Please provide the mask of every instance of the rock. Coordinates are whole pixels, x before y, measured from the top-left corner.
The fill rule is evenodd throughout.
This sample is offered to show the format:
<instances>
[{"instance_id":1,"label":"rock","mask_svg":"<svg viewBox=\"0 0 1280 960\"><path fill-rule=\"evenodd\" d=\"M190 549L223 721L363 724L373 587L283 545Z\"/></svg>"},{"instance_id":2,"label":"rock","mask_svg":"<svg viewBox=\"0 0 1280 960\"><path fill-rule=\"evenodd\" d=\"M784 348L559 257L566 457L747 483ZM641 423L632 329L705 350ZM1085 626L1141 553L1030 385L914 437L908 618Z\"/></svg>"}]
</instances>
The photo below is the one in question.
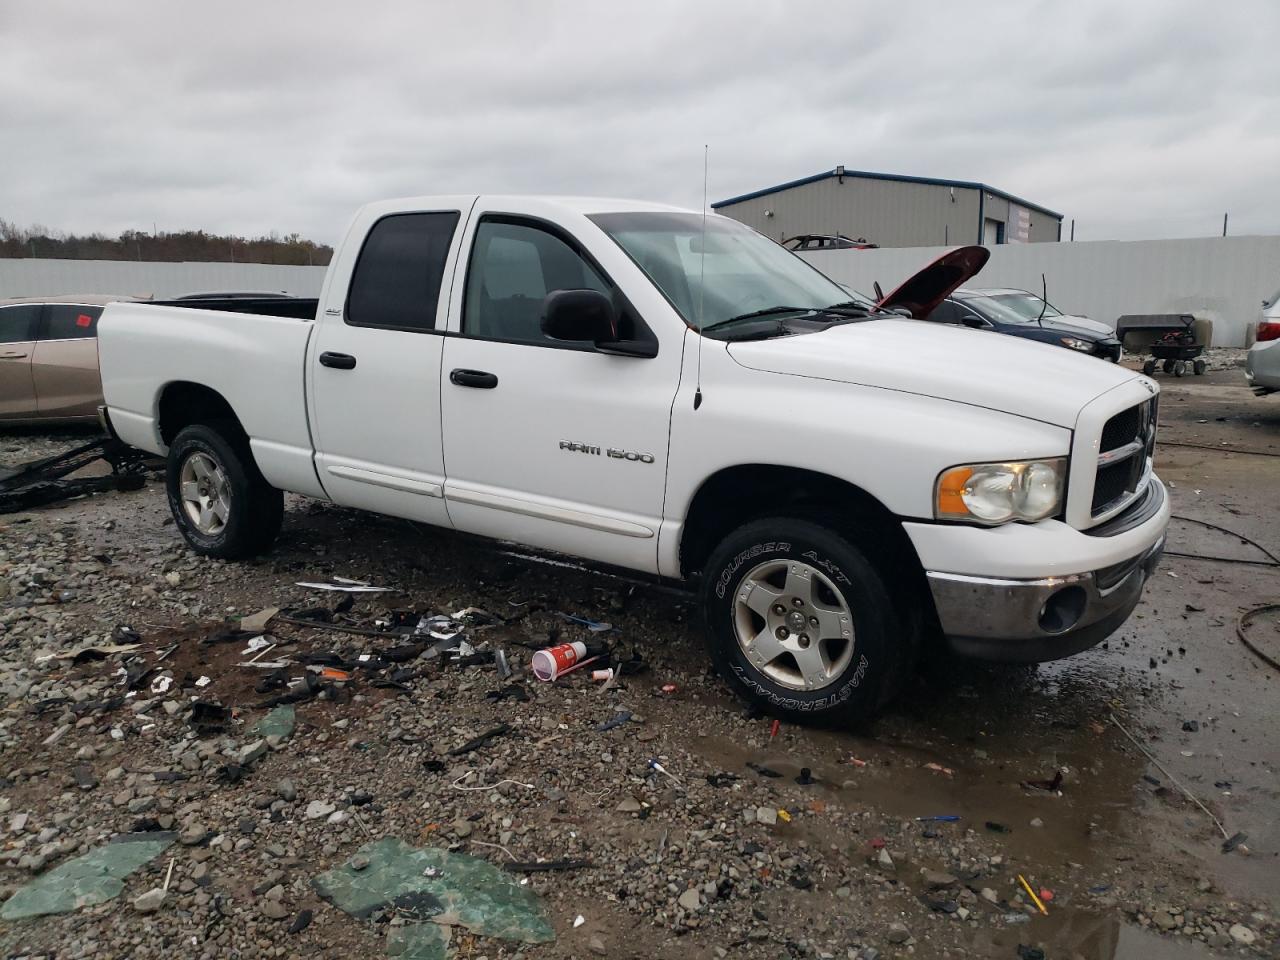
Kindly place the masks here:
<instances>
[{"instance_id":1,"label":"rock","mask_svg":"<svg viewBox=\"0 0 1280 960\"><path fill-rule=\"evenodd\" d=\"M464 819L459 819L454 821L452 828L457 837L464 839L470 836L473 830L472 823Z\"/></svg>"},{"instance_id":2,"label":"rock","mask_svg":"<svg viewBox=\"0 0 1280 960\"><path fill-rule=\"evenodd\" d=\"M893 922L889 927L887 935L887 939L890 943L897 944L905 943L911 936L908 928L903 924L899 922Z\"/></svg>"},{"instance_id":3,"label":"rock","mask_svg":"<svg viewBox=\"0 0 1280 960\"><path fill-rule=\"evenodd\" d=\"M268 752L268 746L265 739L259 739L247 745L241 749L238 755L238 762L244 766L249 766L258 760Z\"/></svg>"},{"instance_id":4,"label":"rock","mask_svg":"<svg viewBox=\"0 0 1280 960\"><path fill-rule=\"evenodd\" d=\"M301 932L307 928L311 923L313 918L313 911L304 908L297 916L291 925L288 932L294 934Z\"/></svg>"},{"instance_id":5,"label":"rock","mask_svg":"<svg viewBox=\"0 0 1280 960\"><path fill-rule=\"evenodd\" d=\"M172 587L176 587L180 585L182 581L182 577L180 573L176 571L170 571L163 576L167 584Z\"/></svg>"},{"instance_id":6,"label":"rock","mask_svg":"<svg viewBox=\"0 0 1280 960\"><path fill-rule=\"evenodd\" d=\"M893 869L895 865L893 860L887 849L881 848L878 855L878 862L880 866L889 869Z\"/></svg>"},{"instance_id":7,"label":"rock","mask_svg":"<svg viewBox=\"0 0 1280 960\"><path fill-rule=\"evenodd\" d=\"M140 913L152 913L159 909L164 900L166 895L164 890L157 887L147 891L133 900L133 908Z\"/></svg>"},{"instance_id":8,"label":"rock","mask_svg":"<svg viewBox=\"0 0 1280 960\"><path fill-rule=\"evenodd\" d=\"M281 900L273 898L269 898L262 900L259 906L259 910L263 917L273 920L280 920L289 916L292 912Z\"/></svg>"},{"instance_id":9,"label":"rock","mask_svg":"<svg viewBox=\"0 0 1280 960\"><path fill-rule=\"evenodd\" d=\"M155 806L156 800L154 796L136 797L127 804L128 811L133 814L140 814L148 812Z\"/></svg>"},{"instance_id":10,"label":"rock","mask_svg":"<svg viewBox=\"0 0 1280 960\"><path fill-rule=\"evenodd\" d=\"M202 823L198 821L193 821L181 830L179 837L179 842L184 845L189 846L194 846L203 842L208 837L209 832L206 826Z\"/></svg>"},{"instance_id":11,"label":"rock","mask_svg":"<svg viewBox=\"0 0 1280 960\"><path fill-rule=\"evenodd\" d=\"M681 893L677 900L679 906L687 912L694 912L700 909L701 905L701 896L699 892L696 888L690 888Z\"/></svg>"},{"instance_id":12,"label":"rock","mask_svg":"<svg viewBox=\"0 0 1280 960\"><path fill-rule=\"evenodd\" d=\"M756 809L755 814L756 822L762 823L768 825L775 825L777 822L777 810L774 808L761 806Z\"/></svg>"},{"instance_id":13,"label":"rock","mask_svg":"<svg viewBox=\"0 0 1280 960\"><path fill-rule=\"evenodd\" d=\"M313 800L307 806L304 814L307 820L312 820L319 819L323 817L327 817L337 809L335 804L320 800Z\"/></svg>"},{"instance_id":14,"label":"rock","mask_svg":"<svg viewBox=\"0 0 1280 960\"><path fill-rule=\"evenodd\" d=\"M326 822L331 825L339 825L346 822L351 816L350 812L346 810L336 810L327 817Z\"/></svg>"},{"instance_id":15,"label":"rock","mask_svg":"<svg viewBox=\"0 0 1280 960\"><path fill-rule=\"evenodd\" d=\"M1156 910L1152 916L1152 921L1157 927L1163 931L1168 932L1176 929L1178 925L1174 918L1168 910Z\"/></svg>"},{"instance_id":16,"label":"rock","mask_svg":"<svg viewBox=\"0 0 1280 960\"><path fill-rule=\"evenodd\" d=\"M925 883L932 889L942 889L954 886L958 883L958 879L953 875L939 871L925 870L923 876Z\"/></svg>"},{"instance_id":17,"label":"rock","mask_svg":"<svg viewBox=\"0 0 1280 960\"><path fill-rule=\"evenodd\" d=\"M593 953L600 956L609 956L609 951L604 942L599 936L592 936L588 942L588 948Z\"/></svg>"},{"instance_id":18,"label":"rock","mask_svg":"<svg viewBox=\"0 0 1280 960\"><path fill-rule=\"evenodd\" d=\"M43 742L43 746L51 746L57 743L71 728L72 724L63 724L54 730Z\"/></svg>"},{"instance_id":19,"label":"rock","mask_svg":"<svg viewBox=\"0 0 1280 960\"><path fill-rule=\"evenodd\" d=\"M1034 828L1039 828L1043 827L1044 823L1042 819L1037 816L1030 821L1029 825Z\"/></svg>"},{"instance_id":20,"label":"rock","mask_svg":"<svg viewBox=\"0 0 1280 960\"><path fill-rule=\"evenodd\" d=\"M999 904L1000 900L998 893L993 888L982 888L980 892L982 899L992 904Z\"/></svg>"},{"instance_id":21,"label":"rock","mask_svg":"<svg viewBox=\"0 0 1280 960\"><path fill-rule=\"evenodd\" d=\"M292 780L288 779L283 779L276 785L276 792L279 797L287 802L293 802L297 796L297 790Z\"/></svg>"},{"instance_id":22,"label":"rock","mask_svg":"<svg viewBox=\"0 0 1280 960\"><path fill-rule=\"evenodd\" d=\"M360 855L355 855L350 860L348 864L353 871L360 871L365 869L369 866L370 862L367 857Z\"/></svg>"},{"instance_id":23,"label":"rock","mask_svg":"<svg viewBox=\"0 0 1280 960\"><path fill-rule=\"evenodd\" d=\"M629 795L624 797L617 807L618 812L629 813L636 813L643 809L641 802Z\"/></svg>"},{"instance_id":24,"label":"rock","mask_svg":"<svg viewBox=\"0 0 1280 960\"><path fill-rule=\"evenodd\" d=\"M1253 930L1242 924L1236 923L1230 927L1228 932L1231 938L1237 943L1243 945L1250 945L1254 943L1256 939L1256 935Z\"/></svg>"},{"instance_id":25,"label":"rock","mask_svg":"<svg viewBox=\"0 0 1280 960\"><path fill-rule=\"evenodd\" d=\"M82 790L87 791L97 788L99 782L92 769L88 764L81 764L73 768L72 774L77 786Z\"/></svg>"}]
</instances>

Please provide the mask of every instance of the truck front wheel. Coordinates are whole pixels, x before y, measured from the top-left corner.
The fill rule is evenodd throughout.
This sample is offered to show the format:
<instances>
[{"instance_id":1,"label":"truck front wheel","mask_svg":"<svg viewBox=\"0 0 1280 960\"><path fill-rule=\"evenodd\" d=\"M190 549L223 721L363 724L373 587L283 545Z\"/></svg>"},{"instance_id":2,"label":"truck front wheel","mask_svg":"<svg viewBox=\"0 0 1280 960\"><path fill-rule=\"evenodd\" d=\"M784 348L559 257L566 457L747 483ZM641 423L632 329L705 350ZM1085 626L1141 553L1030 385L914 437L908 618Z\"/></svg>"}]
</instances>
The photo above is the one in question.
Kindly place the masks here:
<instances>
[{"instance_id":1,"label":"truck front wheel","mask_svg":"<svg viewBox=\"0 0 1280 960\"><path fill-rule=\"evenodd\" d=\"M179 531L198 554L225 559L239 559L261 553L270 547L280 530L283 514L283 492L271 487L257 468L243 434L232 424L193 424L181 430L170 445L167 462L166 485L170 508Z\"/></svg>"},{"instance_id":2,"label":"truck front wheel","mask_svg":"<svg viewBox=\"0 0 1280 960\"><path fill-rule=\"evenodd\" d=\"M706 566L701 599L710 654L719 672L739 694L781 717L800 722L844 722L864 718L895 694L914 646L902 636L890 595L874 565L845 537L807 520L781 517L751 522L729 535L715 550Z\"/></svg>"}]
</instances>

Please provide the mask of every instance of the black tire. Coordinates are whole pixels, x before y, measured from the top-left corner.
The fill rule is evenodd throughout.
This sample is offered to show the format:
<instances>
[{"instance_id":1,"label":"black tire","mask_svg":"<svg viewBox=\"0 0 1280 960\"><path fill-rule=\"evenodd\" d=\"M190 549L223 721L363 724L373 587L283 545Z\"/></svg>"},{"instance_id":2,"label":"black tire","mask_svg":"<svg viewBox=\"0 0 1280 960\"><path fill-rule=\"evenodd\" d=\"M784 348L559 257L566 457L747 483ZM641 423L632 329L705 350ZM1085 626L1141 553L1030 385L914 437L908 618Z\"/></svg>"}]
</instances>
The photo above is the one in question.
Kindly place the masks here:
<instances>
[{"instance_id":1,"label":"black tire","mask_svg":"<svg viewBox=\"0 0 1280 960\"><path fill-rule=\"evenodd\" d=\"M1148 376L1153 375L1156 369L1157 364L1154 359L1149 359L1143 363L1143 373Z\"/></svg>"},{"instance_id":2,"label":"black tire","mask_svg":"<svg viewBox=\"0 0 1280 960\"><path fill-rule=\"evenodd\" d=\"M1171 359L1165 359L1162 364L1163 373L1169 374L1174 373L1175 361Z\"/></svg>"},{"instance_id":3,"label":"black tire","mask_svg":"<svg viewBox=\"0 0 1280 960\"><path fill-rule=\"evenodd\" d=\"M1187 365L1185 361L1179 360L1175 362L1173 373L1175 377L1182 377L1186 373Z\"/></svg>"},{"instance_id":4,"label":"black tire","mask_svg":"<svg viewBox=\"0 0 1280 960\"><path fill-rule=\"evenodd\" d=\"M268 483L257 468L243 433L234 422L216 422L208 424L193 424L180 431L169 448L166 476L166 487L170 508L177 527L191 547L199 554L229 560L246 558L266 551L274 542L281 527L283 516L283 493ZM212 534L201 532L188 514L181 497L181 472L186 461L198 453L210 458L225 475L229 494L229 512L222 529Z\"/></svg>"},{"instance_id":5,"label":"black tire","mask_svg":"<svg viewBox=\"0 0 1280 960\"><path fill-rule=\"evenodd\" d=\"M867 718L899 691L914 660L918 639L904 632L879 570L846 538L809 520L784 516L752 521L725 537L706 563L700 598L707 644L713 664L737 694L790 721L809 723L845 723ZM751 662L738 639L738 596L749 573L773 561L800 561L827 579L820 589L828 595L833 586L853 620L852 651L844 668L818 689L806 690L783 684ZM839 662L844 643L834 647L833 661Z\"/></svg>"},{"instance_id":6,"label":"black tire","mask_svg":"<svg viewBox=\"0 0 1280 960\"><path fill-rule=\"evenodd\" d=\"M1202 359L1196 359L1193 364L1194 373L1198 376L1204 375L1207 368L1207 362Z\"/></svg>"}]
</instances>

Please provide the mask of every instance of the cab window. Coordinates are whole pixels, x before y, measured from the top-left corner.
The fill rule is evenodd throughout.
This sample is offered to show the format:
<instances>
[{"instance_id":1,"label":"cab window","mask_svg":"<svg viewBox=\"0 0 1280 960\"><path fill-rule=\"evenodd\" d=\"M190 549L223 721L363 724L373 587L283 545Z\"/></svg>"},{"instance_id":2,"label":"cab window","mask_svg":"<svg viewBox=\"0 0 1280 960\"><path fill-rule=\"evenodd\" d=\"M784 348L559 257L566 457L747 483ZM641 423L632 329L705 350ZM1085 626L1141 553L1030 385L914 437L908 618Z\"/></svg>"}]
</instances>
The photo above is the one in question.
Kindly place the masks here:
<instances>
[{"instance_id":1,"label":"cab window","mask_svg":"<svg viewBox=\"0 0 1280 960\"><path fill-rule=\"evenodd\" d=\"M103 309L101 306L93 306L70 304L49 304L45 331L41 340L66 340L94 338L96 334L97 323Z\"/></svg>"},{"instance_id":2,"label":"cab window","mask_svg":"<svg viewBox=\"0 0 1280 960\"><path fill-rule=\"evenodd\" d=\"M40 304L22 304L0 307L0 343L12 343L34 341L36 331L42 308Z\"/></svg>"}]
</instances>

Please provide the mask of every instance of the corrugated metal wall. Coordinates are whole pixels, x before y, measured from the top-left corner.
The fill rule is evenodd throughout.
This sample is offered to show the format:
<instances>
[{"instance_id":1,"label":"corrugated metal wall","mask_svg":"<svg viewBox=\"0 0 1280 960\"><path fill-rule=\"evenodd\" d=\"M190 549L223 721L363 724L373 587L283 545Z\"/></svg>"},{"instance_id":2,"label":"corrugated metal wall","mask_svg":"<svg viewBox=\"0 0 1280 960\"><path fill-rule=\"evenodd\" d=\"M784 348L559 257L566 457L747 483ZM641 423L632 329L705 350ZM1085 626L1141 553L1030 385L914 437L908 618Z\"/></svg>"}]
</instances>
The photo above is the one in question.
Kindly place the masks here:
<instances>
[{"instance_id":1,"label":"corrugated metal wall","mask_svg":"<svg viewBox=\"0 0 1280 960\"><path fill-rule=\"evenodd\" d=\"M993 256L980 274L965 285L971 287L1014 287L1040 292L1042 271L1047 277L1049 301L1064 312L1082 314L1113 325L1121 314L1190 312L1213 321L1213 346L1246 346L1251 340L1263 300L1280 290L1280 236L1060 243L1010 244L991 248ZM870 293L875 280L887 291L942 253L945 247L928 248L830 251L802 255L822 271L855 289Z\"/></svg>"},{"instance_id":2,"label":"corrugated metal wall","mask_svg":"<svg viewBox=\"0 0 1280 960\"><path fill-rule=\"evenodd\" d=\"M739 221L778 241L801 234L843 234L889 247L915 247L949 243L978 242L980 226L980 193L974 189L850 176L843 180L828 178L718 208L716 212ZM1058 220L1036 210L1023 209L1029 214L1028 239L1034 242L1057 240ZM1010 201L988 193L982 215L1006 224L1006 236L1015 237Z\"/></svg>"},{"instance_id":3,"label":"corrugated metal wall","mask_svg":"<svg viewBox=\"0 0 1280 960\"><path fill-rule=\"evenodd\" d=\"M0 298L78 294L152 295L159 298L177 297L188 293L219 291L283 292L302 297L318 297L326 268L322 266L294 266L254 264L194 262L166 263L123 261L92 261L49 259L0 259Z\"/></svg>"}]
</instances>

